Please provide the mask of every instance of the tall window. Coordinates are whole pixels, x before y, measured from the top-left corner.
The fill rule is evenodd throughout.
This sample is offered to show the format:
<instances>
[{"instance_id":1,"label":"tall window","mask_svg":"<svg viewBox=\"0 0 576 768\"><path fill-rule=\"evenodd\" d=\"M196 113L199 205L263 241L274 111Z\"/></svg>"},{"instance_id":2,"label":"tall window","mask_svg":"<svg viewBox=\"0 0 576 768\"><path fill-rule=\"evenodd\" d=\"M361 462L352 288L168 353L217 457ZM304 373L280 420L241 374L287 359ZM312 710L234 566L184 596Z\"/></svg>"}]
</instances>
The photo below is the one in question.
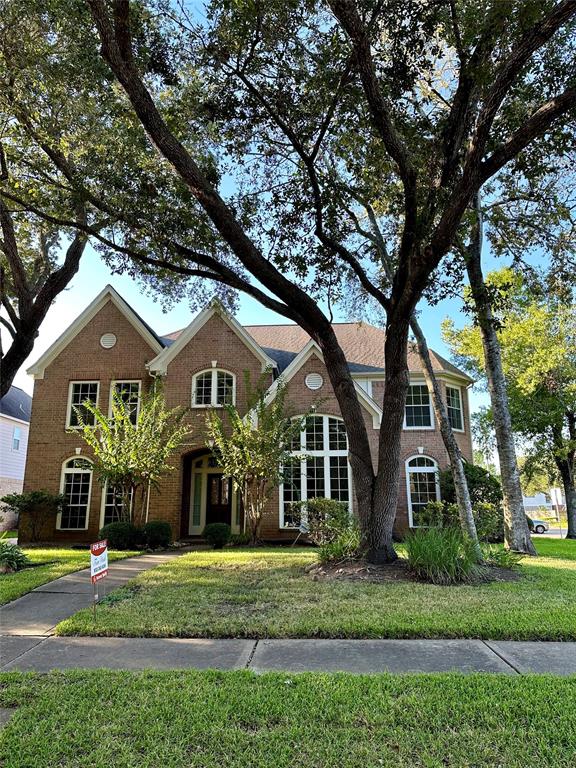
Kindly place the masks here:
<instances>
[{"instance_id":1,"label":"tall window","mask_svg":"<svg viewBox=\"0 0 576 768\"><path fill-rule=\"evenodd\" d=\"M297 502L318 497L332 498L350 504L351 500L351 489L347 438L343 421L338 418L320 415L307 417L305 428L291 446L295 461L285 468L283 485L281 487L281 527L294 528L300 526L300 510L293 505Z\"/></svg>"},{"instance_id":2,"label":"tall window","mask_svg":"<svg viewBox=\"0 0 576 768\"><path fill-rule=\"evenodd\" d=\"M195 374L193 378L192 391L192 406L197 407L219 406L235 403L235 376L231 373L223 370L215 369L211 369Z\"/></svg>"},{"instance_id":3,"label":"tall window","mask_svg":"<svg viewBox=\"0 0 576 768\"><path fill-rule=\"evenodd\" d=\"M130 419L133 424L136 424L138 416L140 401L140 380L130 380L128 381L114 381L111 390L111 397L110 412L112 408L112 397L113 393L118 394L123 401L128 405L130 412Z\"/></svg>"},{"instance_id":4,"label":"tall window","mask_svg":"<svg viewBox=\"0 0 576 768\"><path fill-rule=\"evenodd\" d=\"M446 386L446 397L448 417L450 423L453 429L459 431L463 431L463 417L461 397L461 392L460 388Z\"/></svg>"},{"instance_id":5,"label":"tall window","mask_svg":"<svg viewBox=\"0 0 576 768\"><path fill-rule=\"evenodd\" d=\"M102 518L101 526L124 519L124 505L122 495L112 486L107 481L104 486L102 494L103 502Z\"/></svg>"},{"instance_id":6,"label":"tall window","mask_svg":"<svg viewBox=\"0 0 576 768\"><path fill-rule=\"evenodd\" d=\"M411 429L432 428L433 424L432 417L432 409L430 395L426 384L414 384L409 386L406 400L405 411L405 428Z\"/></svg>"},{"instance_id":7,"label":"tall window","mask_svg":"<svg viewBox=\"0 0 576 768\"><path fill-rule=\"evenodd\" d=\"M440 500L440 492L437 463L432 458L425 456L417 456L410 459L406 462L407 491L408 495L409 523L411 527L419 526L419 515L424 510L428 503Z\"/></svg>"},{"instance_id":8,"label":"tall window","mask_svg":"<svg viewBox=\"0 0 576 768\"><path fill-rule=\"evenodd\" d=\"M65 498L65 505L59 517L57 528L64 530L87 530L92 480L92 467L91 462L83 458L74 458L69 460L64 464L61 483L61 492Z\"/></svg>"},{"instance_id":9,"label":"tall window","mask_svg":"<svg viewBox=\"0 0 576 768\"><path fill-rule=\"evenodd\" d=\"M98 401L99 385L98 381L76 382L70 382L67 426L72 427L80 427L77 410L81 414L83 421L87 424L94 425L94 417L86 408L84 404L87 400L96 406Z\"/></svg>"},{"instance_id":10,"label":"tall window","mask_svg":"<svg viewBox=\"0 0 576 768\"><path fill-rule=\"evenodd\" d=\"M21 435L21 427L14 427L13 431L12 446L12 451L20 451Z\"/></svg>"}]
</instances>

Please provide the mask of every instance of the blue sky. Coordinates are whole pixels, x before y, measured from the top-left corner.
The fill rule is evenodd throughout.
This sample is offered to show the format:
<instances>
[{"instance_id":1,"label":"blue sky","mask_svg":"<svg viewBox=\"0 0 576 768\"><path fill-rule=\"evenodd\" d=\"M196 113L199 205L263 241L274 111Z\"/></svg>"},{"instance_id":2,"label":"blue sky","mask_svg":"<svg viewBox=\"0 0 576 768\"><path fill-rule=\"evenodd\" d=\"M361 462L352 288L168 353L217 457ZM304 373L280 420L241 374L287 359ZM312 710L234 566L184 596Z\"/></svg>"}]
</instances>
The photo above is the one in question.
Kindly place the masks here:
<instances>
[{"instance_id":1,"label":"blue sky","mask_svg":"<svg viewBox=\"0 0 576 768\"><path fill-rule=\"evenodd\" d=\"M41 329L32 354L15 379L14 384L32 394L34 380L25 373L25 369L43 353L109 282L160 335L186 326L195 315L184 301L167 312L129 276L114 275L90 247L83 257L80 269L67 290L61 294L50 310ZM467 321L460 311L460 301L454 299L445 301L434 307L422 306L420 320L427 335L429 346L449 358L449 352L441 338L440 323L447 316L453 317L459 325ZM285 323L285 319L266 309L249 297L242 297L237 319L243 324ZM487 402L486 394L471 392L473 409ZM349 320L342 311L336 314L335 320Z\"/></svg>"}]
</instances>

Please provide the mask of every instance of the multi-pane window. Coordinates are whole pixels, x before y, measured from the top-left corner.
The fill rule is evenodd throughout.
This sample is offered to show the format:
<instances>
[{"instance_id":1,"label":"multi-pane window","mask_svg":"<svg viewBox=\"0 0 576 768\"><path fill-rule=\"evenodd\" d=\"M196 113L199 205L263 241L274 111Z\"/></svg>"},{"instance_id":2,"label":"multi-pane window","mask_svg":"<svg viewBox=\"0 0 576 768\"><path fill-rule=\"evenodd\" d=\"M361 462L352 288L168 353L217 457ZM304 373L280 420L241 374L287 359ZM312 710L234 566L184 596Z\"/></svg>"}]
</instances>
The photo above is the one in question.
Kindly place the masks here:
<instances>
[{"instance_id":1,"label":"multi-pane window","mask_svg":"<svg viewBox=\"0 0 576 768\"><path fill-rule=\"evenodd\" d=\"M460 388L446 386L446 397L448 416L449 422L453 429L461 431L463 430L463 418Z\"/></svg>"},{"instance_id":2,"label":"multi-pane window","mask_svg":"<svg viewBox=\"0 0 576 768\"><path fill-rule=\"evenodd\" d=\"M80 427L79 414L83 422L90 425L94 425L94 416L85 406L86 400L96 406L98 401L99 382L95 381L89 381L85 382L71 382L69 396L68 427Z\"/></svg>"},{"instance_id":3,"label":"multi-pane window","mask_svg":"<svg viewBox=\"0 0 576 768\"><path fill-rule=\"evenodd\" d=\"M12 442L12 451L20 451L21 435L21 427L14 427L13 431Z\"/></svg>"},{"instance_id":4,"label":"multi-pane window","mask_svg":"<svg viewBox=\"0 0 576 768\"><path fill-rule=\"evenodd\" d=\"M84 529L88 528L88 515L92 478L92 466L90 462L81 458L73 458L66 462L64 466L61 486L65 501L60 517L58 528L65 530Z\"/></svg>"},{"instance_id":5,"label":"multi-pane window","mask_svg":"<svg viewBox=\"0 0 576 768\"><path fill-rule=\"evenodd\" d=\"M440 500L440 492L438 478L438 470L436 462L431 458L424 456L418 456L408 460L406 467L410 524L413 528L420 525L419 516L429 503Z\"/></svg>"},{"instance_id":6,"label":"multi-pane window","mask_svg":"<svg viewBox=\"0 0 576 768\"><path fill-rule=\"evenodd\" d=\"M124 501L121 492L106 482L103 491L103 496L104 500L103 507L103 521L102 526L125 519L124 510Z\"/></svg>"},{"instance_id":7,"label":"multi-pane window","mask_svg":"<svg viewBox=\"0 0 576 768\"><path fill-rule=\"evenodd\" d=\"M294 503L317 497L333 498L349 504L351 499L350 486L350 471L348 461L348 445L344 425L341 419L322 415L315 415L307 417L304 429L294 440L290 448L295 460L284 468L284 480L281 490L281 527L298 528L301 521L300 509Z\"/></svg>"},{"instance_id":8,"label":"multi-pane window","mask_svg":"<svg viewBox=\"0 0 576 768\"><path fill-rule=\"evenodd\" d=\"M133 424L137 423L140 399L140 381L115 381L113 384L113 393L120 397L123 402L127 405L130 412L130 419Z\"/></svg>"},{"instance_id":9,"label":"multi-pane window","mask_svg":"<svg viewBox=\"0 0 576 768\"><path fill-rule=\"evenodd\" d=\"M192 398L192 404L197 407L208 406L220 406L228 404L234 404L235 400L235 378L233 374L226 371L215 369L199 372L193 377Z\"/></svg>"},{"instance_id":10,"label":"multi-pane window","mask_svg":"<svg viewBox=\"0 0 576 768\"><path fill-rule=\"evenodd\" d=\"M405 412L405 428L432 428L432 415L430 395L426 384L414 384L409 387L406 399Z\"/></svg>"}]
</instances>

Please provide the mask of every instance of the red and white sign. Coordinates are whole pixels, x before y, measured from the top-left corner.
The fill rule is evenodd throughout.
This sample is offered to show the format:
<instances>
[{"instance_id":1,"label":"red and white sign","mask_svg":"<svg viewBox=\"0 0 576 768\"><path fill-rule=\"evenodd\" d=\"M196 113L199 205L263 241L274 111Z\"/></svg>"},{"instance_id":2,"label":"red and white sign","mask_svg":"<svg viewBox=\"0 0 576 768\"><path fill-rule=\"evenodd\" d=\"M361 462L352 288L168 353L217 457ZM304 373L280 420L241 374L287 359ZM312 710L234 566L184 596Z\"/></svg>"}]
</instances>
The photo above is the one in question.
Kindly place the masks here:
<instances>
[{"instance_id":1,"label":"red and white sign","mask_svg":"<svg viewBox=\"0 0 576 768\"><path fill-rule=\"evenodd\" d=\"M95 583L106 576L108 573L108 551L107 540L104 540L91 544L90 548L91 554L91 579L92 583Z\"/></svg>"}]
</instances>

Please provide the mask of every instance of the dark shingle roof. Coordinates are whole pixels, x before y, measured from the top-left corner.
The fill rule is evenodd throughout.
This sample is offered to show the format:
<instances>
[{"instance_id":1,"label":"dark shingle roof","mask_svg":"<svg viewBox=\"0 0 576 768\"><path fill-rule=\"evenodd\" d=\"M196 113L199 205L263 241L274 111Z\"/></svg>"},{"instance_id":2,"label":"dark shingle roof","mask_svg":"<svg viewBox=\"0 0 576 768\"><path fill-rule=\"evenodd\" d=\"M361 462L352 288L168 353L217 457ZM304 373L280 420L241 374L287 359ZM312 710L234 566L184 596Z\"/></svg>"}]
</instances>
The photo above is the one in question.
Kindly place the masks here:
<instances>
[{"instance_id":1,"label":"dark shingle roof","mask_svg":"<svg viewBox=\"0 0 576 768\"><path fill-rule=\"evenodd\" d=\"M13 386L4 397L0 399L0 413L7 416L29 422L31 413L32 398L20 388Z\"/></svg>"}]
</instances>

